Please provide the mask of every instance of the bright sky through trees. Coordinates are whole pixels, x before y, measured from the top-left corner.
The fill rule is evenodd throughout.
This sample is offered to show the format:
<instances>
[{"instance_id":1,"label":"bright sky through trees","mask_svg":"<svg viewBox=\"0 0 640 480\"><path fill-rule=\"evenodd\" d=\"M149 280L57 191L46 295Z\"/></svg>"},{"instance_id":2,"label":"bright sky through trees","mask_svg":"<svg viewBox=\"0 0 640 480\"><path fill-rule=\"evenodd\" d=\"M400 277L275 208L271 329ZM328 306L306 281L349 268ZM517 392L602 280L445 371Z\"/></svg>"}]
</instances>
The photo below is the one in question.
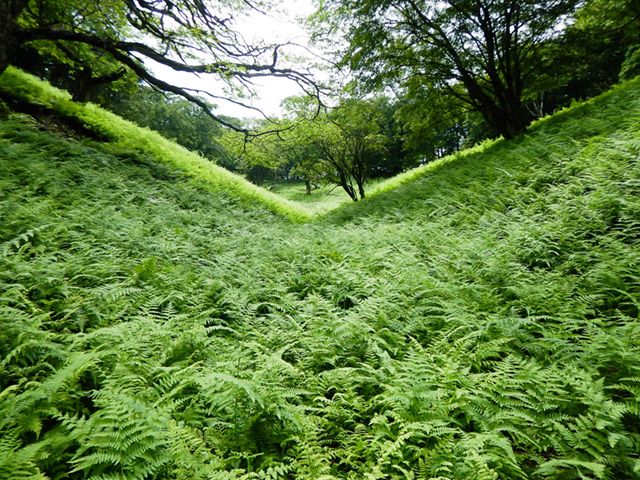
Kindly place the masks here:
<instances>
[{"instance_id":1,"label":"bright sky through trees","mask_svg":"<svg viewBox=\"0 0 640 480\"><path fill-rule=\"evenodd\" d=\"M290 42L298 45L291 45L282 51L284 57L303 57L307 59L301 62L302 69L308 67L311 63L320 60L307 52L309 37L301 24L300 19L311 14L314 9L312 0L280 0L275 7L264 14L254 11L243 14L237 14L234 20L234 28L243 35L248 42L285 43ZM302 94L301 90L294 82L280 78L260 78L255 81L254 88L256 94L255 98L241 98L242 103L249 103L272 117L281 113L280 101L289 96ZM154 64L153 69L161 78L184 87L199 89L216 95L223 94L225 86L222 82L212 82L210 78L201 78L194 74L173 71L165 66ZM220 114L243 118L262 118L260 113L226 101L219 101L216 111Z\"/></svg>"}]
</instances>

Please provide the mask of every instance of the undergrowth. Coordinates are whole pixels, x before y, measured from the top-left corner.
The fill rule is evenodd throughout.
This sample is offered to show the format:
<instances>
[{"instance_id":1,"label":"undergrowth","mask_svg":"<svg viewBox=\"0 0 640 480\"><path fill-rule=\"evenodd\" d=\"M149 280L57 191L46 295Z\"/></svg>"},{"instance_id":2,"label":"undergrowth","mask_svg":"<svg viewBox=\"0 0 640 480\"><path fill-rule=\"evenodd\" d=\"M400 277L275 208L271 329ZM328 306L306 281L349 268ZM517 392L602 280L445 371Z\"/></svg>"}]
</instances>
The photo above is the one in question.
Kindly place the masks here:
<instances>
[{"instance_id":1,"label":"undergrowth","mask_svg":"<svg viewBox=\"0 0 640 480\"><path fill-rule=\"evenodd\" d=\"M94 135L109 141L107 147L117 151L130 151L143 156L151 156L157 161L181 170L207 188L212 189L217 193L223 192L231 194L251 208L263 207L297 222L308 220L310 214L303 207L280 197L260 187L163 137L156 132L136 125L93 104L81 104L71 101L70 94L16 68L10 66L0 77L0 93L31 105L36 105L73 121Z\"/></svg>"},{"instance_id":2,"label":"undergrowth","mask_svg":"<svg viewBox=\"0 0 640 480\"><path fill-rule=\"evenodd\" d=\"M519 141L491 144L427 170L412 180L358 205L344 207L311 223L301 225L212 190L169 165L154 161L144 151L48 133L29 117L13 114L0 122L0 478L181 479L640 479L640 273L640 82L635 81L583 106L544 121Z\"/></svg>"}]
</instances>

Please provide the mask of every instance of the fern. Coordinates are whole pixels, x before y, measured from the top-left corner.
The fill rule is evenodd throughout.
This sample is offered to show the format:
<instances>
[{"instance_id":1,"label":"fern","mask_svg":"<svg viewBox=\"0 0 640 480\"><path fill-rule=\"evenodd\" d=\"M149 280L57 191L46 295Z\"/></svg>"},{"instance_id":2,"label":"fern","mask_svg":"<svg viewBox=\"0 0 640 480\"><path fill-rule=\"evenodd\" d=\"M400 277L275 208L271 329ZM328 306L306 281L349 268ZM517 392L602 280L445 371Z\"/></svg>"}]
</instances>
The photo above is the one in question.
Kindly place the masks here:
<instances>
[{"instance_id":1,"label":"fern","mask_svg":"<svg viewBox=\"0 0 640 480\"><path fill-rule=\"evenodd\" d=\"M145 478L157 472L168 460L163 453L167 446L167 433L163 426L166 422L165 416L160 412L148 408L142 403L123 394L104 390L96 400L98 406L104 406L79 428L74 431L74 437L80 446L71 462L74 468L71 472L82 471L87 478Z\"/></svg>"},{"instance_id":2,"label":"fern","mask_svg":"<svg viewBox=\"0 0 640 480\"><path fill-rule=\"evenodd\" d=\"M0 478L281 479L507 479L640 478L640 344L638 339L640 188L639 152L640 96L637 81L620 86L607 95L538 123L519 143L491 142L379 185L379 193L358 205L347 205L306 224L294 224L233 195L208 189L127 144L138 141L129 135L119 143L66 139L38 130L38 121L13 114L0 120L0 351ZM50 108L67 109L77 108L56 101Z\"/></svg>"}]
</instances>

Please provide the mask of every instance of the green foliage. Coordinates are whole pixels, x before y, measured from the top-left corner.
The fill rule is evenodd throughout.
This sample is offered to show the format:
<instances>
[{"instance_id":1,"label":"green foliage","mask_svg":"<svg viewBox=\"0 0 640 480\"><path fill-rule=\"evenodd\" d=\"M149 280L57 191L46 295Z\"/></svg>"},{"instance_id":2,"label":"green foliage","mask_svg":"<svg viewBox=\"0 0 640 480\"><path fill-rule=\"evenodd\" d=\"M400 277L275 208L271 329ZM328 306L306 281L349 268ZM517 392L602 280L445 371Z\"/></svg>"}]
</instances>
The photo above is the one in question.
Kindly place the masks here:
<instances>
[{"instance_id":1,"label":"green foliage","mask_svg":"<svg viewBox=\"0 0 640 480\"><path fill-rule=\"evenodd\" d=\"M196 152L208 159L215 161L225 156L217 138L222 135L222 127L208 116L200 107L178 97L162 93L145 86L140 85L134 91L125 93L120 92L101 96L101 104L118 115L139 125L155 131L183 146L192 152Z\"/></svg>"},{"instance_id":2,"label":"green foliage","mask_svg":"<svg viewBox=\"0 0 640 480\"><path fill-rule=\"evenodd\" d=\"M0 443L0 478L187 479L515 479L638 478L640 474L640 292L638 235L640 231L640 80L634 80L599 98L536 123L528 135L514 142L492 141L380 185L378 194L302 225L259 208L248 208L235 189L225 195L185 176L160 154L173 153L194 162L193 158L155 135L130 127L126 150L122 123L92 107L72 112L115 138L115 143L69 138L43 131L45 124L15 113L0 121ZM80 108L51 96L41 83L42 99L61 109Z\"/></svg>"},{"instance_id":3,"label":"green foliage","mask_svg":"<svg viewBox=\"0 0 640 480\"><path fill-rule=\"evenodd\" d=\"M129 88L135 84L135 76L125 70L112 56L89 45L70 41L56 41L37 40L26 44L16 45L10 55L18 66L32 73L46 78L55 85L70 91L75 99L85 101L95 95L95 91L109 83L109 90L116 91ZM112 37L121 40L132 37L132 28L128 25L126 12L116 0L103 1L98 9L92 0L80 0L76 2L58 1L26 1L27 7L17 21L18 25L24 29L54 25L60 30L77 28L81 20L85 32L91 31L104 38Z\"/></svg>"},{"instance_id":4,"label":"green foliage","mask_svg":"<svg viewBox=\"0 0 640 480\"><path fill-rule=\"evenodd\" d=\"M218 191L233 192L238 200L242 198L248 205L258 203L271 210L282 214L298 221L308 219L308 212L250 183L242 178L179 146L156 133L137 126L92 104L81 105L70 101L68 94L15 68L8 68L0 78L0 90L23 101L42 106L79 123L97 135L111 140L110 146L119 152L132 152L146 156L150 156L170 166L181 170L205 185Z\"/></svg>"},{"instance_id":5,"label":"green foliage","mask_svg":"<svg viewBox=\"0 0 640 480\"><path fill-rule=\"evenodd\" d=\"M640 45L634 45L628 49L626 54L624 63L623 63L621 68L619 77L621 81L630 80L636 76L640 75Z\"/></svg>"},{"instance_id":6,"label":"green foliage","mask_svg":"<svg viewBox=\"0 0 640 480\"><path fill-rule=\"evenodd\" d=\"M72 91L74 100L85 101L96 98L94 90L124 79L116 90L124 90L137 79L156 90L173 94L199 107L214 121L232 130L250 133L234 120L215 113L210 102L225 101L244 108L256 110L245 99L255 95L254 79L264 77L287 79L299 86L301 90L319 102L320 90L308 68L297 70L292 65L288 42L279 43L273 39L254 39L250 41L237 29L253 14L268 15L273 6L269 0L246 1L228 0L160 0L138 2L127 0L105 0L98 4L93 0L8 0L0 3L0 74L11 64L18 64L30 72L43 76ZM150 64L159 65L167 72L190 74L223 84L222 92L183 87L157 76Z\"/></svg>"},{"instance_id":7,"label":"green foliage","mask_svg":"<svg viewBox=\"0 0 640 480\"><path fill-rule=\"evenodd\" d=\"M598 95L619 81L631 79L634 75L627 75L623 73L633 64L632 55L634 45L640 44L640 30L637 23L640 13L638 2L631 0L589 0L583 2L575 14L575 21L569 24L562 36L544 42L541 50L545 62L551 62L553 69L540 69L525 95L532 110L539 110L538 115L551 113L560 107L569 105L573 100L589 98Z\"/></svg>"},{"instance_id":8,"label":"green foliage","mask_svg":"<svg viewBox=\"0 0 640 480\"><path fill-rule=\"evenodd\" d=\"M309 145L314 153L315 161L321 165L320 172L329 182L342 187L352 200L357 201L365 198L364 184L371 178L376 165L381 163L387 146L387 140L382 130L382 113L375 100L368 100L347 99L326 115L307 124L302 134L304 144Z\"/></svg>"},{"instance_id":9,"label":"green foliage","mask_svg":"<svg viewBox=\"0 0 640 480\"><path fill-rule=\"evenodd\" d=\"M403 149L408 157L413 157L415 164L422 164L455 153L464 145L470 146L490 136L484 125L480 116L468 111L463 103L450 97L446 91L429 84L420 78L415 78L408 82L406 91L395 114L397 120L401 122Z\"/></svg>"},{"instance_id":10,"label":"green foliage","mask_svg":"<svg viewBox=\"0 0 640 480\"><path fill-rule=\"evenodd\" d=\"M450 124L437 126L434 118L426 125L421 123L426 115L413 113L416 104L393 102L385 97L366 99L344 99L328 112L318 113L308 98L292 96L285 101L286 115L277 125L284 130L276 135L265 134L248 142L244 136L236 132L225 132L220 141L231 158L231 163L256 184L304 181L306 197L299 197L293 194L293 199L309 204L314 190L323 189L329 185L340 187L353 201L364 197L366 184L395 175L421 163L425 163L459 149L462 133L459 128L454 140L447 138L445 148L420 138L428 129L436 137L447 136L444 130L450 130ZM264 124L262 133L273 131L274 124ZM325 206L321 206L315 211L326 210ZM340 202L328 202L335 206Z\"/></svg>"},{"instance_id":11,"label":"green foliage","mask_svg":"<svg viewBox=\"0 0 640 480\"><path fill-rule=\"evenodd\" d=\"M328 0L320 3L315 21L318 39L329 37L331 47L335 36L341 35L346 46L327 49L333 55L337 55L339 63L353 72L359 82L358 87L366 91L411 91L413 83L436 91L432 94L444 94L482 116L491 135L512 139L525 131L530 119L523 101L524 90L552 64L541 53L541 45L559 36L571 19L575 9L581 2L577 0L531 0L514 2L510 0L475 0L449 1L401 0L394 2L383 0Z\"/></svg>"},{"instance_id":12,"label":"green foliage","mask_svg":"<svg viewBox=\"0 0 640 480\"><path fill-rule=\"evenodd\" d=\"M259 185L272 182L279 177L278 173L288 161L287 153L290 148L294 148L291 143L283 141L282 135L268 134L259 136L248 141L243 134L231 131L225 131L219 140L227 155L231 159L230 163L245 174L249 180ZM272 130L273 126L266 125L263 131Z\"/></svg>"}]
</instances>

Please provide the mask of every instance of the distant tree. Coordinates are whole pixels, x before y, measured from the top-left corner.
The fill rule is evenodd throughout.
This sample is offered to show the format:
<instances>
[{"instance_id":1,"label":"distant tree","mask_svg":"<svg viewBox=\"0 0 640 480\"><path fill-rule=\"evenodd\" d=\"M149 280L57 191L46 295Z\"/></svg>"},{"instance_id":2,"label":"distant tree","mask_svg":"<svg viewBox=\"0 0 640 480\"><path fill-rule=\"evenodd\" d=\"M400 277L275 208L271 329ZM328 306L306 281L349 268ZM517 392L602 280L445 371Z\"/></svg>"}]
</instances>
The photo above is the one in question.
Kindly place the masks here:
<instances>
[{"instance_id":1,"label":"distant tree","mask_svg":"<svg viewBox=\"0 0 640 480\"><path fill-rule=\"evenodd\" d=\"M326 183L329 179L329 172L324 164L319 161L317 148L308 140L309 128L303 121L297 124L296 128L282 134L283 141L281 147L280 154L283 164L282 173L287 179L300 180L304 181L306 194L310 195L315 185L322 183Z\"/></svg>"},{"instance_id":2,"label":"distant tree","mask_svg":"<svg viewBox=\"0 0 640 480\"><path fill-rule=\"evenodd\" d=\"M485 127L481 117L477 112L470 111L465 104L420 77L414 77L407 82L402 98L399 100L396 115L404 126L404 143L405 155L411 158L415 158L416 163L425 163L453 153L464 147L474 144L490 135Z\"/></svg>"},{"instance_id":3,"label":"distant tree","mask_svg":"<svg viewBox=\"0 0 640 480\"><path fill-rule=\"evenodd\" d=\"M130 92L110 92L98 98L100 102L119 115L140 125L155 130L167 138L174 140L181 145L212 160L217 161L224 157L224 150L219 141L222 131L220 124L214 121L197 106L175 95L169 95L146 86L142 85ZM240 126L240 122L231 118L227 118L227 122L235 122Z\"/></svg>"},{"instance_id":4,"label":"distant tree","mask_svg":"<svg viewBox=\"0 0 640 480\"><path fill-rule=\"evenodd\" d=\"M619 74L619 78L621 81L630 80L636 76L640 75L640 44L634 45L628 48L626 55Z\"/></svg>"},{"instance_id":5,"label":"distant tree","mask_svg":"<svg viewBox=\"0 0 640 480\"><path fill-rule=\"evenodd\" d=\"M375 166L385 154L388 140L382 132L380 112L373 101L348 100L343 102L334 110L316 121L309 123L306 134L307 141L315 150L318 160L324 164L324 169L328 181L342 187L353 201L365 198L365 184L371 176Z\"/></svg>"},{"instance_id":6,"label":"distant tree","mask_svg":"<svg viewBox=\"0 0 640 480\"><path fill-rule=\"evenodd\" d=\"M309 97L294 96L286 98L282 103L285 117L294 128L279 135L283 142L280 153L283 164L282 172L287 179L300 180L304 182L307 196L311 194L314 185L331 182L331 169L327 169L327 165L320 161L318 149L311 141L311 132L316 132L317 123L322 117L318 118L315 111L315 107Z\"/></svg>"},{"instance_id":7,"label":"distant tree","mask_svg":"<svg viewBox=\"0 0 640 480\"><path fill-rule=\"evenodd\" d=\"M369 100L371 106L376 112L375 117L380 126L380 133L386 138L384 152L376 157L378 161L372 165L371 178L391 177L409 168L416 166L420 160L418 152L408 147L407 138L410 132L405 118L400 114L403 102L384 96L379 96Z\"/></svg>"},{"instance_id":8,"label":"distant tree","mask_svg":"<svg viewBox=\"0 0 640 480\"><path fill-rule=\"evenodd\" d=\"M267 123L257 122L263 124L253 127L258 136L248 141L243 134L233 131L226 131L220 138L220 143L230 160L241 173L245 174L249 180L257 184L262 184L268 182L273 182L278 179L278 172L284 161L281 152L283 145L282 137L275 135L260 135L261 132L271 128Z\"/></svg>"},{"instance_id":9,"label":"distant tree","mask_svg":"<svg viewBox=\"0 0 640 480\"><path fill-rule=\"evenodd\" d=\"M556 36L581 0L456 0L442 1L418 0L372 0L364 2L357 0L327 0L323 5L323 11L317 14L318 23L336 29L331 33L334 37L338 28L344 30L349 44L341 62L351 67L371 90L389 84L402 85L414 76L419 76L480 113L492 131L507 138L513 138L525 130L530 117L523 103L523 94L529 83L547 67L538 47L545 41Z\"/></svg>"},{"instance_id":10,"label":"distant tree","mask_svg":"<svg viewBox=\"0 0 640 480\"><path fill-rule=\"evenodd\" d=\"M0 74L14 58L19 46L29 44L46 57L60 59L74 72L96 81L109 79L120 74L122 67L157 89L175 94L201 107L211 118L232 129L248 133L246 129L214 113L210 107L210 102L225 98L237 103L242 103L228 96L219 96L175 85L156 76L147 65L152 62L174 71L209 75L227 83L232 91L248 89L255 78L267 76L285 78L297 83L306 93L318 95L318 88L308 72L295 70L283 64L283 45L273 44L248 43L233 27L233 15L240 9L259 9L253 0L230 2L222 0L153 0L147 1L125 0L1 0L0 5Z\"/></svg>"},{"instance_id":11,"label":"distant tree","mask_svg":"<svg viewBox=\"0 0 640 480\"><path fill-rule=\"evenodd\" d=\"M246 143L244 136L231 132L225 133L221 139L222 146L239 170L254 182L303 180L309 195L315 184L329 183L341 187L355 201L366 197L366 182L372 178L389 177L411 168L459 150L467 141L483 139L487 133L477 126L483 124L478 118L472 119L462 105L430 89L418 91L412 89L403 97L394 100L383 96L365 99L348 98L329 111L315 118L311 101L300 97L289 98L284 102L285 118L278 122L285 128L276 136L260 136Z\"/></svg>"},{"instance_id":12,"label":"distant tree","mask_svg":"<svg viewBox=\"0 0 640 480\"><path fill-rule=\"evenodd\" d=\"M314 183L331 183L343 188L352 200L357 201L365 197L365 184L375 173L376 166L382 164L387 153L388 138L384 134L382 116L377 100L360 100L352 99L344 101L328 113L308 118L308 104L299 99L288 99L287 117L279 123L286 128L277 135L259 136L247 142L244 136L233 132L227 132L221 138L221 144L250 179L259 183L268 180L294 178L303 179L309 194Z\"/></svg>"}]
</instances>

